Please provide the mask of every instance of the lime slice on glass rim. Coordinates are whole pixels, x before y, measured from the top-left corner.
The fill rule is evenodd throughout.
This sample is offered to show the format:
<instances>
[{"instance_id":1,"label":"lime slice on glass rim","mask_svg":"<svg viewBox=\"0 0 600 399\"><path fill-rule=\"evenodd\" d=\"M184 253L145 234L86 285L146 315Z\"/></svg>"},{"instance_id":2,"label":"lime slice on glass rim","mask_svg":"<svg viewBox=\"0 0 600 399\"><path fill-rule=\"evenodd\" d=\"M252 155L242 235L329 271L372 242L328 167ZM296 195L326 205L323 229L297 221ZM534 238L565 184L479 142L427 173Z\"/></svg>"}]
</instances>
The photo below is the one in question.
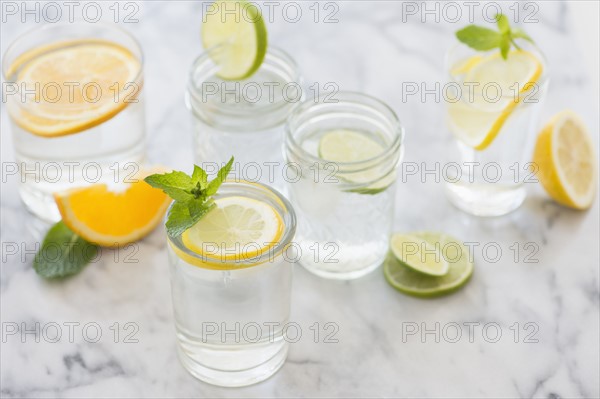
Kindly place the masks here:
<instances>
[{"instance_id":1,"label":"lime slice on glass rim","mask_svg":"<svg viewBox=\"0 0 600 399\"><path fill-rule=\"evenodd\" d=\"M428 233L413 233L412 235L424 240L433 245L438 243L442 254L448 263L449 267L447 274L438 277L425 274L405 265L390 252L384 264L384 275L389 284L399 291L408 295L420 297L435 297L445 295L453 292L464 286L472 276L474 265L469 258L468 249L458 240L445 234L426 232Z\"/></svg>"},{"instance_id":2,"label":"lime slice on glass rim","mask_svg":"<svg viewBox=\"0 0 600 399\"><path fill-rule=\"evenodd\" d=\"M245 1L229 0L216 0L207 11L204 17L201 31L203 48L208 51L211 57L220 68L217 73L218 77L224 80L242 80L248 78L259 69L264 59L267 48L267 30L260 11L256 5Z\"/></svg>"},{"instance_id":3,"label":"lime slice on glass rim","mask_svg":"<svg viewBox=\"0 0 600 399\"><path fill-rule=\"evenodd\" d=\"M320 139L318 147L318 156L326 161L333 162L348 163L365 161L376 157L384 152L385 148L382 144L370 137L366 134L361 132L347 129L336 129L325 133ZM396 177L395 170L367 187L347 190L349 192L372 195L377 194L385 190L395 182ZM357 183L373 181L378 178L381 172L376 169L371 169L353 173L346 173L339 179L350 183Z\"/></svg>"}]
</instances>

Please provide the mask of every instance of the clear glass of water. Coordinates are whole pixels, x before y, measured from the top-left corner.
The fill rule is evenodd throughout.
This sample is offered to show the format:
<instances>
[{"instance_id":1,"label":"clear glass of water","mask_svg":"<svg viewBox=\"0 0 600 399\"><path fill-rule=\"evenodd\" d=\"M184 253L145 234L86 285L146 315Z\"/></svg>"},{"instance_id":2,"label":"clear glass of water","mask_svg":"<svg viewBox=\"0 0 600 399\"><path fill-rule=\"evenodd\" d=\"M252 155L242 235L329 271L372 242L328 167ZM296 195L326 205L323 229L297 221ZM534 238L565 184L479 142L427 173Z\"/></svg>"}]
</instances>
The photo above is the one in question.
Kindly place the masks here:
<instances>
[{"instance_id":1,"label":"clear glass of water","mask_svg":"<svg viewBox=\"0 0 600 399\"><path fill-rule=\"evenodd\" d=\"M285 338L285 328L289 320L293 263L296 256L287 252L294 237L296 226L295 214L289 202L278 192L258 183L226 182L221 186L215 200L231 197L245 197L266 203L276 210L283 222L284 230L279 241L260 257L249 260L230 260L198 254L187 249L180 238L168 238L168 247L173 305L179 356L184 367L196 378L215 385L234 387L253 384L268 378L282 366L286 358L289 344Z\"/></svg>"},{"instance_id":2,"label":"clear glass of water","mask_svg":"<svg viewBox=\"0 0 600 399\"><path fill-rule=\"evenodd\" d=\"M446 179L447 196L453 205L466 212L478 216L498 216L506 214L518 208L526 197L526 183L535 181L535 166L530 162L538 126L540 109L548 87L548 76L546 60L542 53L533 45L519 42L521 49L535 58L541 67L541 74L533 84L528 85L518 82L507 82L506 77L513 73L500 67L489 74L491 81L477 81L470 77L482 74L471 74L481 60L500 56L497 50L486 53L476 52L464 45L456 45L446 55L446 69L451 77L446 102L448 127L455 138L456 148L451 148ZM488 144L485 139L490 131L496 134ZM477 148L479 142L484 143L483 148ZM473 126L486 126L482 130Z\"/></svg>"},{"instance_id":3,"label":"clear glass of water","mask_svg":"<svg viewBox=\"0 0 600 399\"><path fill-rule=\"evenodd\" d=\"M58 220L60 216L53 199L53 192L92 183L115 181L121 171L136 169L145 158L145 144L144 104L142 92L143 80L143 56L140 46L132 36L114 25L77 22L77 23L44 25L23 35L9 47L4 55L2 69L6 85L5 90L18 172L20 176L20 196L30 211L46 220ZM106 64L103 70L107 75L88 74L85 63L100 64L109 58L127 60L120 64ZM111 72L123 77L120 72L111 70L125 67L129 68L130 81L111 81ZM90 53L109 55L98 55L90 61ZM69 52L69 56L59 57Z\"/></svg>"},{"instance_id":4,"label":"clear glass of water","mask_svg":"<svg viewBox=\"0 0 600 399\"><path fill-rule=\"evenodd\" d=\"M186 100L187 104L193 115L194 160L211 175L227 162L232 155L236 158L230 176L248 181L272 184L279 188L283 187L282 170L283 157L282 152L285 120L294 108L301 100L303 94L300 85L301 77L295 61L282 50L270 47L259 70L247 79L238 81L227 81L218 77L219 66L212 59L218 59L218 47L205 52L196 59L191 70Z\"/></svg>"},{"instance_id":5,"label":"clear glass of water","mask_svg":"<svg viewBox=\"0 0 600 399\"><path fill-rule=\"evenodd\" d=\"M327 95L314 100L309 100L299 106L289 118L286 128L285 154L287 163L286 180L290 198L298 214L298 228L297 241L301 249L300 263L311 272L320 276L333 279L353 279L367 274L377 268L383 261L388 250L389 236L393 220L396 189L396 171L402 156L404 130L393 110L379 100L361 93L338 92L331 103ZM382 152L371 158L355 162L332 162L321 158L319 147L323 136L330 131L344 129L365 137L381 145Z\"/></svg>"}]
</instances>

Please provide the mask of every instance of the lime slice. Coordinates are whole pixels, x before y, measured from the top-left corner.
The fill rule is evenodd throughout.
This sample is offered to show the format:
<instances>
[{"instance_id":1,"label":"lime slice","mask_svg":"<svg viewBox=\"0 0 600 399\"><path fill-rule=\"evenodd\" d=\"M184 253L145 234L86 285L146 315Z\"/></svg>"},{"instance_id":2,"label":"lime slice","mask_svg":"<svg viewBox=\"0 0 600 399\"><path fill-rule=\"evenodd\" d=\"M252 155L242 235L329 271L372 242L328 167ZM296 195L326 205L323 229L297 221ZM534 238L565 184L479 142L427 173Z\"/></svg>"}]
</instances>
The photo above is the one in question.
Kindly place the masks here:
<instances>
[{"instance_id":1,"label":"lime slice","mask_svg":"<svg viewBox=\"0 0 600 399\"><path fill-rule=\"evenodd\" d=\"M333 162L348 163L366 161L374 158L381 154L385 151L385 147L380 143L372 138L367 133L346 129L337 129L325 133L319 141L318 154L323 160ZM380 177L382 171L377 168L369 168L368 170L352 173L344 173L343 176L337 176L342 180L351 183L357 184L371 182ZM396 176L395 172L387 175L370 185L366 187L348 190L350 192L373 195L382 192L395 182Z\"/></svg>"},{"instance_id":2,"label":"lime slice","mask_svg":"<svg viewBox=\"0 0 600 399\"><path fill-rule=\"evenodd\" d=\"M449 265L449 269L446 275L437 277L418 272L399 261L391 252L384 264L384 275L389 284L398 290L409 295L421 297L434 297L448 294L457 290L466 284L472 275L474 266L470 260L467 248L459 241L447 235L435 233L417 233L412 235L424 239L431 244L438 242L442 253Z\"/></svg>"},{"instance_id":3,"label":"lime slice","mask_svg":"<svg viewBox=\"0 0 600 399\"><path fill-rule=\"evenodd\" d=\"M503 59L498 52L484 58L471 58L453 67L452 72L461 72L465 74L463 80L471 84L476 83L473 101L458 101L448 104L448 112L450 128L457 138L467 145L477 150L484 150L493 142L508 118L522 99L522 95L511 99L510 97L518 86L520 94L530 89L532 84L537 82L541 76L543 69L542 64L534 54L523 50L516 50L509 53L507 60ZM491 85L501 88L501 93L504 97L497 101L493 101L489 97L497 94L484 95L484 90ZM468 92L463 98L469 98Z\"/></svg>"},{"instance_id":4,"label":"lime slice","mask_svg":"<svg viewBox=\"0 0 600 399\"><path fill-rule=\"evenodd\" d=\"M253 4L243 1L221 0L214 2L205 15L202 27L202 41L204 49L210 52L211 57L220 67L217 76L225 80L241 80L247 78L259 69L265 56L267 48L267 31L259 9Z\"/></svg>"},{"instance_id":5,"label":"lime slice","mask_svg":"<svg viewBox=\"0 0 600 399\"><path fill-rule=\"evenodd\" d=\"M216 207L189 229L182 234L182 242L189 249L198 254L225 260L249 259L260 255L272 247L280 240L283 230L283 221L277 212L268 203L245 197L235 196L216 200Z\"/></svg>"},{"instance_id":6,"label":"lime slice","mask_svg":"<svg viewBox=\"0 0 600 399\"><path fill-rule=\"evenodd\" d=\"M391 238L390 243L391 251L397 259L405 265L417 271L428 275L437 276L442 276L448 273L449 267L448 263L441 253L441 248L439 244L434 242L431 243L418 235L412 235L394 234Z\"/></svg>"}]
</instances>

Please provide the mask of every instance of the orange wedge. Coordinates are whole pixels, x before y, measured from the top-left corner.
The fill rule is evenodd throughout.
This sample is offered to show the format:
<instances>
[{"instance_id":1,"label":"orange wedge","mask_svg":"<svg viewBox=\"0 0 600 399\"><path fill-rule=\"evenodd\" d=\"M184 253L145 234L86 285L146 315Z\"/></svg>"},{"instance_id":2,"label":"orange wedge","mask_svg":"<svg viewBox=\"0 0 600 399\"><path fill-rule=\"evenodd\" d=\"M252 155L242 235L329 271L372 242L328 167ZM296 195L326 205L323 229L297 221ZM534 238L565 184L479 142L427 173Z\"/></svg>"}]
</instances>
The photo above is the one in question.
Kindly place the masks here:
<instances>
[{"instance_id":1,"label":"orange wedge","mask_svg":"<svg viewBox=\"0 0 600 399\"><path fill-rule=\"evenodd\" d=\"M47 137L56 137L79 132L95 126L113 117L135 99L141 88L142 83L140 79L141 62L131 51L115 43L101 40L86 39L54 43L50 45L35 48L18 57L8 70L7 76L29 91L35 93L35 97L26 97L26 103L13 105L9 110L15 122L24 129L36 135Z\"/></svg>"},{"instance_id":2,"label":"orange wedge","mask_svg":"<svg viewBox=\"0 0 600 399\"><path fill-rule=\"evenodd\" d=\"M54 194L55 200L60 212L63 221L69 228L88 241L106 247L118 247L139 240L151 232L161 221L171 200L165 193L160 190L153 188L143 181L143 177L156 172L163 173L164 169L143 172L140 174L134 183L127 184L127 188L123 191L118 192L110 191L106 184L97 184L86 187L72 189Z\"/></svg>"}]
</instances>

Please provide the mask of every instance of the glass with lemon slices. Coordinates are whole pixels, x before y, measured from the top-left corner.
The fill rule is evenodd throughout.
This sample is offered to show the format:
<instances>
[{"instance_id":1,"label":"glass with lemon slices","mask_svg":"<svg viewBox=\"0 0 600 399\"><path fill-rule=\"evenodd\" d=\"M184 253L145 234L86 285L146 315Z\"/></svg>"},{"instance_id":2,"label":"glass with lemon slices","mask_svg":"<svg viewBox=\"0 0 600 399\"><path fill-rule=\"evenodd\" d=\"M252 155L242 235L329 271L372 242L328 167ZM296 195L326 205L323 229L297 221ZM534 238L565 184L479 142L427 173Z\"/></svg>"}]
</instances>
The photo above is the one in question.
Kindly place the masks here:
<instances>
[{"instance_id":1,"label":"glass with lemon slices","mask_svg":"<svg viewBox=\"0 0 600 399\"><path fill-rule=\"evenodd\" d=\"M285 333L289 319L292 276L292 266L297 254L292 243L296 228L295 214L289 202L277 192L261 184L245 182L225 182L213 198L216 206L193 226L177 237L168 237L168 246L173 303L180 359L186 368L199 379L219 386L245 386L264 380L276 372L284 363L288 349Z\"/></svg>"},{"instance_id":2,"label":"glass with lemon slices","mask_svg":"<svg viewBox=\"0 0 600 399\"><path fill-rule=\"evenodd\" d=\"M447 124L456 139L457 148L451 155L446 179L448 197L455 206L471 214L483 216L497 216L505 214L519 207L526 197L524 182L535 180L529 163L538 125L539 110L548 86L546 59L534 45L526 41L520 42L518 46L509 50L505 60L498 49L477 52L463 44L456 45L447 55L446 63L450 78L446 94Z\"/></svg>"},{"instance_id":3,"label":"glass with lemon slices","mask_svg":"<svg viewBox=\"0 0 600 399\"><path fill-rule=\"evenodd\" d=\"M299 225L297 242L302 250L300 263L310 271L322 277L336 279L351 279L360 277L376 269L384 261L388 248L388 238L393 220L396 185L396 169L401 159L403 148L402 143L404 131L395 113L381 101L361 93L341 92L335 94L333 101L325 97L305 102L296 109L289 119L286 131L285 153L288 166L287 188L299 218Z\"/></svg>"},{"instance_id":4,"label":"glass with lemon slices","mask_svg":"<svg viewBox=\"0 0 600 399\"><path fill-rule=\"evenodd\" d=\"M135 174L144 158L144 106L142 93L143 77L142 71L143 59L141 48L132 36L112 24L76 22L76 23L46 25L24 34L9 47L3 58L2 70L6 85L5 95L11 123L12 137L21 184L19 189L22 200L33 213L44 219L56 220L60 217L52 195L56 192L78 186L121 180L124 175Z\"/></svg>"}]
</instances>

